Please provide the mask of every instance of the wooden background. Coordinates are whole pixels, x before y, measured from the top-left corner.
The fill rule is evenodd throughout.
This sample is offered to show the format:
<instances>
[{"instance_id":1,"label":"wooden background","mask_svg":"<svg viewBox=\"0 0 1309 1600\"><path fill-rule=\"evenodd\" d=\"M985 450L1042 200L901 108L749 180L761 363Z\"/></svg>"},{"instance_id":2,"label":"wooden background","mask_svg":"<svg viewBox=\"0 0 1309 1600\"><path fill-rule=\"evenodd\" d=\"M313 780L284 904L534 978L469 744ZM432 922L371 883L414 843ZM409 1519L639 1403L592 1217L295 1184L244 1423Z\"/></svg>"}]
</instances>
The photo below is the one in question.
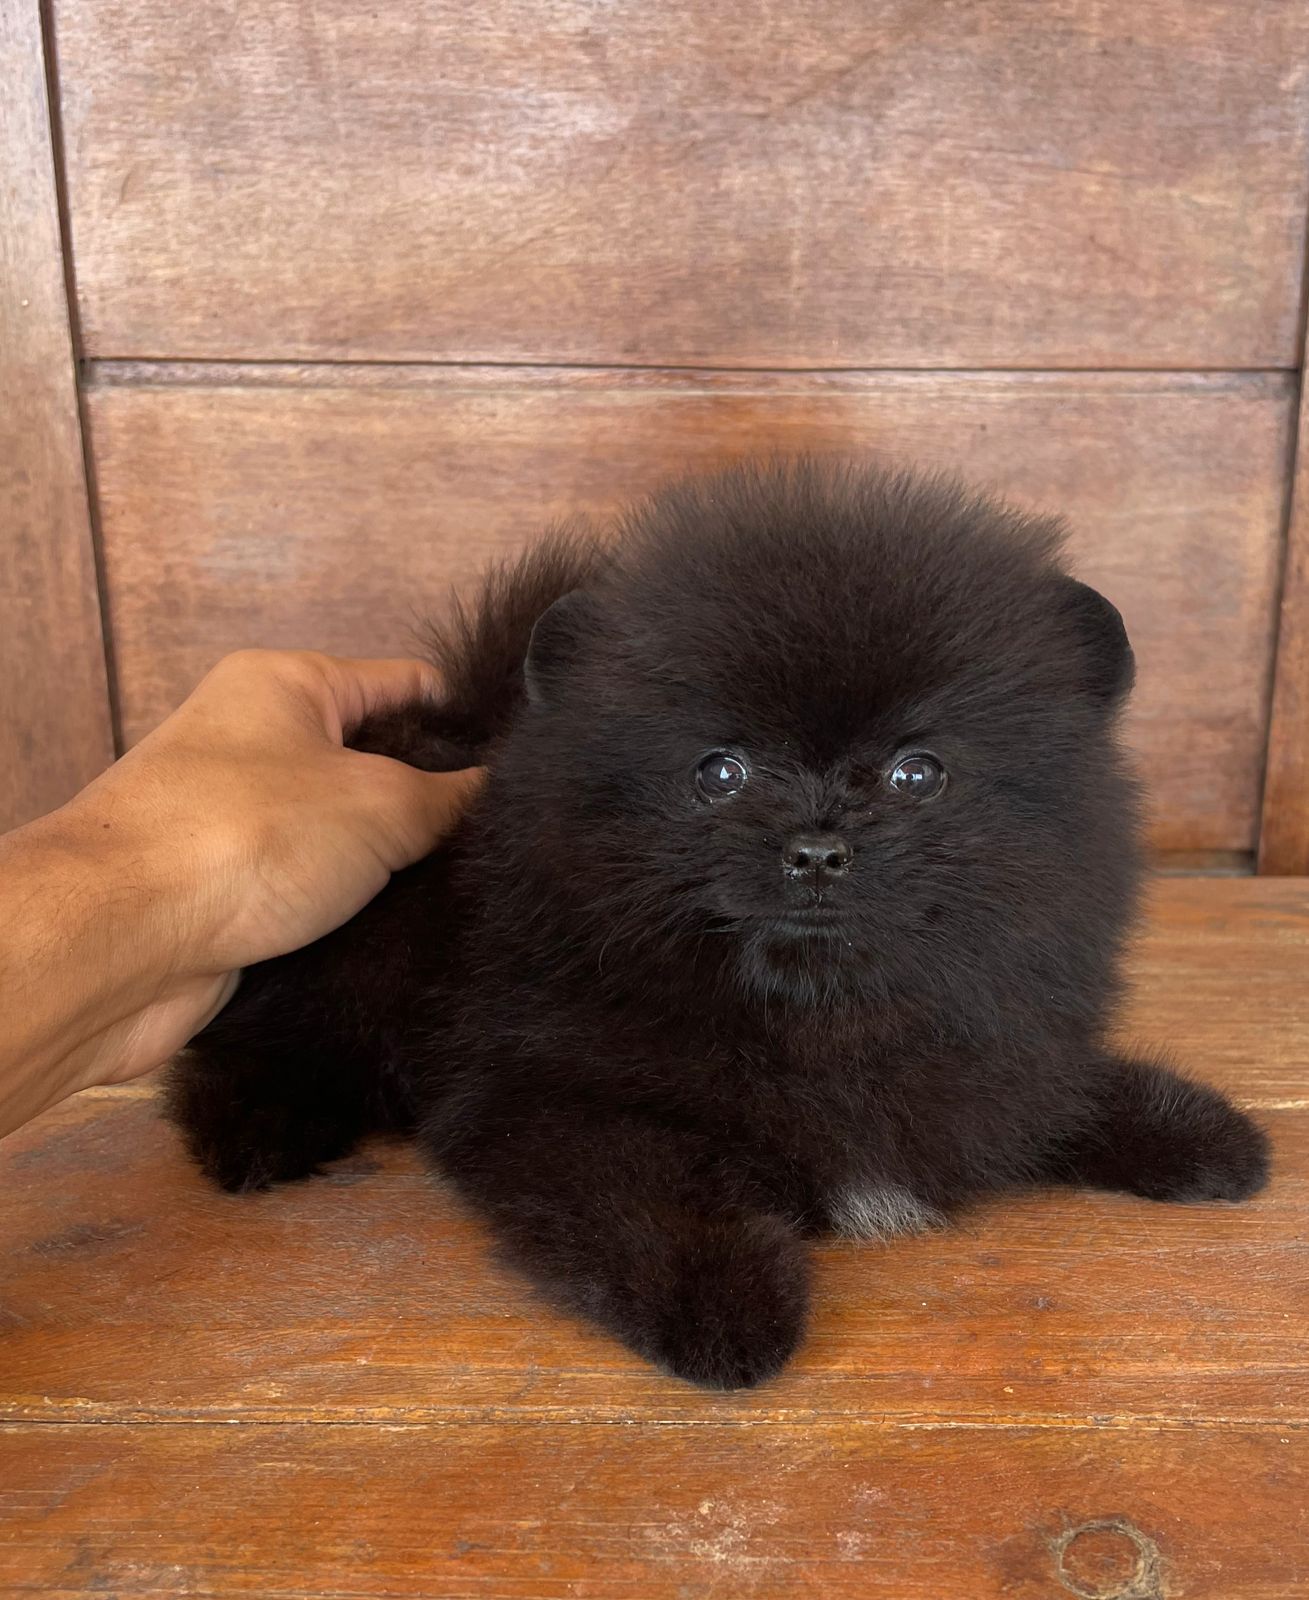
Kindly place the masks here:
<instances>
[{"instance_id":1,"label":"wooden background","mask_svg":"<svg viewBox=\"0 0 1309 1600\"><path fill-rule=\"evenodd\" d=\"M1309 1594L1309 985L1309 703L1309 410L1302 403L1309 166L1309 4L1281 0L0 0L0 828L55 806L160 719L222 651L251 642L379 653L407 648L415 619L557 515L615 507L674 473L751 453L796 450L954 465L1027 503L1067 513L1076 566L1123 608L1141 663L1129 731L1153 795L1152 841L1174 869L1257 867L1282 879L1172 875L1155 885L1129 1026L1253 1107L1274 1136L1274 1184L1250 1208L1187 1210L1071 1193L984 1211L959 1230L878 1250L831 1243L819 1252L815 1327L794 1369L758 1394L707 1396L665 1380L595 1332L550 1314L489 1260L483 1235L400 1149L366 1149L319 1181L242 1202L203 1186L140 1084L76 1097L0 1149L0 1590L68 1600L93 1594L523 1600L791 1599L1302 1600Z\"/></svg>"},{"instance_id":2,"label":"wooden background","mask_svg":"<svg viewBox=\"0 0 1309 1600\"><path fill-rule=\"evenodd\" d=\"M1142 681L1129 725L1154 795L1153 843L1183 860L1309 871L1309 637L1305 518L1291 505L1301 385L1309 137L1309 11L1300 0L938 0L745 0L726 8L689 0L502 0L476 9L442 0L293 0L158 7L141 0L51 0L42 55L32 0L2 0L14 30L5 249L16 254L1 288L9 444L0 608L7 702L0 711L0 825L52 806L167 712L222 651L249 642L367 652L406 649L414 618L559 513L612 508L674 473L752 452L795 451L942 462L1070 519L1077 566L1121 606L1138 647Z\"/></svg>"}]
</instances>

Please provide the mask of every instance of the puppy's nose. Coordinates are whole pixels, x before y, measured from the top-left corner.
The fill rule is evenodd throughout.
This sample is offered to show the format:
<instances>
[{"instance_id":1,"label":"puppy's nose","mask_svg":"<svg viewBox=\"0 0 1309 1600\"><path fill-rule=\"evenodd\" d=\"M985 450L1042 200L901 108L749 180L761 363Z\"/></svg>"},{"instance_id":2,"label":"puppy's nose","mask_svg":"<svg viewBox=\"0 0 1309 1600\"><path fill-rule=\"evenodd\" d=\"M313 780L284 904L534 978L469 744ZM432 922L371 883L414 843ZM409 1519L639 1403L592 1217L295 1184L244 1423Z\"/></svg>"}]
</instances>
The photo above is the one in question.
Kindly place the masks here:
<instances>
[{"instance_id":1,"label":"puppy's nose","mask_svg":"<svg viewBox=\"0 0 1309 1600\"><path fill-rule=\"evenodd\" d=\"M835 876L844 873L851 864L854 852L848 842L838 834L825 832L796 835L785 844L782 854L784 867L789 874L795 876L810 872Z\"/></svg>"}]
</instances>

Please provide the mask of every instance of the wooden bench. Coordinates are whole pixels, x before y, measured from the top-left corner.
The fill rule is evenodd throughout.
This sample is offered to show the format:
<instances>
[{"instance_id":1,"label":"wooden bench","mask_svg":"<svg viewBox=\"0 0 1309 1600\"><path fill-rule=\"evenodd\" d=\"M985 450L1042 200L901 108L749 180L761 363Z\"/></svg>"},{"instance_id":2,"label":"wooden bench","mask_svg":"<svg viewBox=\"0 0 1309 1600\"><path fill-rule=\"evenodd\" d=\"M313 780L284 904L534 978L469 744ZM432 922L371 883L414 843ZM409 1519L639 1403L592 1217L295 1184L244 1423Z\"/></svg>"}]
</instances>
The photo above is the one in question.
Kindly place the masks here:
<instances>
[{"instance_id":1,"label":"wooden bench","mask_svg":"<svg viewBox=\"0 0 1309 1600\"><path fill-rule=\"evenodd\" d=\"M1128 732L1150 786L1156 879L1126 1027L1258 1109L1276 1143L1274 1184L1250 1207L1182 1209L1066 1193L995 1206L940 1237L821 1250L815 1323L795 1369L757 1394L711 1397L671 1382L537 1304L404 1147L370 1147L316 1182L241 1201L206 1189L155 1112L152 1086L86 1094L0 1144L0 1591L43 1595L617 1599L814 1596L893 1600L1299 1600L1309 1588L1309 472L1303 387L1309 12L1299 0L921 4L901 0L448 3L0 1L0 828L53 808L161 718L221 652L247 642L376 654L407 649L414 616L557 515L608 511L673 473L760 451L908 458L959 468L1022 501L1067 513L1077 568L1122 607L1141 663Z\"/></svg>"}]
</instances>

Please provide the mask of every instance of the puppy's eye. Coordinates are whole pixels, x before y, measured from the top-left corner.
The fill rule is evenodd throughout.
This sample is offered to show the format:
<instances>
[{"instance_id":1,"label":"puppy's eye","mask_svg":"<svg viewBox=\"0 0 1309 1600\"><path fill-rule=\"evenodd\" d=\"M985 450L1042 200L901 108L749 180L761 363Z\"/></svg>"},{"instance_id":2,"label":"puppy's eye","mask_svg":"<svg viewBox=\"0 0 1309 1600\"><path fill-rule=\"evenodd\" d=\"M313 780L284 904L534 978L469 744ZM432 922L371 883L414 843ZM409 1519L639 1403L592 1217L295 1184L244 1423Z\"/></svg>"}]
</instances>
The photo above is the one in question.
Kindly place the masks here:
<instances>
[{"instance_id":1,"label":"puppy's eye","mask_svg":"<svg viewBox=\"0 0 1309 1600\"><path fill-rule=\"evenodd\" d=\"M748 770L740 759L725 752L715 752L701 760L696 772L696 785L698 793L703 800L712 801L724 799L740 791L748 781Z\"/></svg>"},{"instance_id":2,"label":"puppy's eye","mask_svg":"<svg viewBox=\"0 0 1309 1600\"><path fill-rule=\"evenodd\" d=\"M941 793L946 783L946 774L942 766L933 756L923 753L904 755L897 760L886 777L891 789L916 800L927 800Z\"/></svg>"}]
</instances>

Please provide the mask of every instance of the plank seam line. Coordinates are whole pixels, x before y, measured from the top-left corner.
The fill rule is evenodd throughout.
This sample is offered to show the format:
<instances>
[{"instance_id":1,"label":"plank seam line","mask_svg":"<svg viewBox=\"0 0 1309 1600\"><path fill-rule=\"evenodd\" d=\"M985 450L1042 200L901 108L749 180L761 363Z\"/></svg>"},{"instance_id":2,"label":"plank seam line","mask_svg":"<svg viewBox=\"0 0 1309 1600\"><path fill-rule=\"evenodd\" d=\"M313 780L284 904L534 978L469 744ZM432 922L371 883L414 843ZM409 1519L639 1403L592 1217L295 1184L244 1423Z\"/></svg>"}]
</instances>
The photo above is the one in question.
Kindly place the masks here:
<instances>
[{"instance_id":1,"label":"plank seam line","mask_svg":"<svg viewBox=\"0 0 1309 1600\"><path fill-rule=\"evenodd\" d=\"M123 723L99 497L83 383L84 365L81 356L83 342L72 237L71 211L67 185L65 151L53 8L54 0L39 0L39 20L61 259L72 360L72 376L96 597L110 736L115 759L125 751Z\"/></svg>"},{"instance_id":2,"label":"plank seam line","mask_svg":"<svg viewBox=\"0 0 1309 1600\"><path fill-rule=\"evenodd\" d=\"M1138 1430L1165 1432L1211 1429L1217 1431L1309 1432L1309 1416L1227 1416L1133 1413L1064 1417L1048 1415L941 1418L888 1417L885 1413L863 1416L845 1411L794 1417L756 1416L673 1418L634 1414L580 1416L574 1413L491 1410L418 1418L387 1415L319 1418L293 1414L282 1417L244 1417L227 1414L180 1416L0 1416L0 1433L29 1429L163 1428L354 1429L419 1432L511 1424L544 1429L559 1427L609 1429L638 1427L651 1429L744 1431L754 1429L803 1432L852 1427L881 1432L996 1432L1000 1431L1119 1432Z\"/></svg>"},{"instance_id":3,"label":"plank seam line","mask_svg":"<svg viewBox=\"0 0 1309 1600\"><path fill-rule=\"evenodd\" d=\"M1284 602L1291 574L1296 511L1296 481L1300 465L1302 423L1305 413L1305 359L1309 346L1309 210L1307 206L1301 253L1301 274L1297 329L1300 363L1293 373L1289 421L1290 431L1286 454L1286 475L1281 518L1279 562L1273 600L1271 634L1265 682L1265 725L1255 802L1256 836L1255 858L1257 875L1263 873L1263 844L1270 765L1273 759L1273 712L1284 633Z\"/></svg>"},{"instance_id":4,"label":"plank seam line","mask_svg":"<svg viewBox=\"0 0 1309 1600\"><path fill-rule=\"evenodd\" d=\"M930 366L823 364L624 363L600 360L572 361L543 357L529 360L413 358L215 357L174 355L142 357L83 357L81 367L87 387L149 386L151 371L165 378L179 372L333 373L491 371L509 373L639 373L694 376L879 377L984 379L1023 376L1053 379L1097 377L1158 380L1200 378L1294 379L1300 368L1293 366L1224 367L1030 366Z\"/></svg>"}]
</instances>

